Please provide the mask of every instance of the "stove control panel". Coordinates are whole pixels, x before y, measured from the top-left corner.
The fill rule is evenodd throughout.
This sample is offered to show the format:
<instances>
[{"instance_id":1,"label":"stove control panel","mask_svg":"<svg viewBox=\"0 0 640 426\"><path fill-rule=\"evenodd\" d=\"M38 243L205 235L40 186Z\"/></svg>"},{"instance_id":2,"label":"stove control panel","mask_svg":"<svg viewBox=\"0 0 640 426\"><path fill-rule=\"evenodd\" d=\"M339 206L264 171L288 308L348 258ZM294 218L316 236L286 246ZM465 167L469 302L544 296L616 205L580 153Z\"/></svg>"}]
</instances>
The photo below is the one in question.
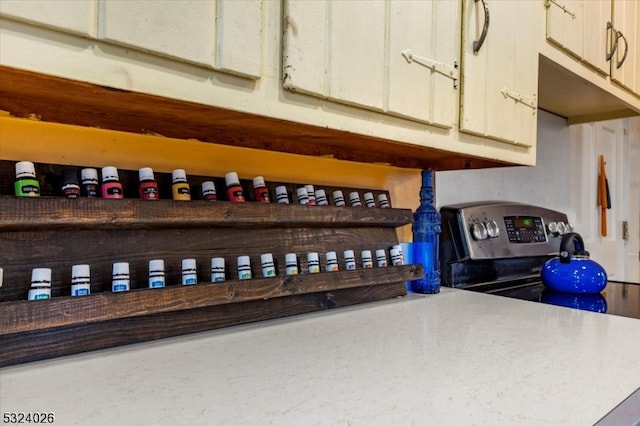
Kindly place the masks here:
<instances>
[{"instance_id":1,"label":"stove control panel","mask_svg":"<svg viewBox=\"0 0 640 426\"><path fill-rule=\"evenodd\" d=\"M442 215L443 225L449 232L457 234L451 239L461 246L456 249L458 256L468 259L493 259L553 255L558 253L562 235L572 230L566 215L561 212L527 204L506 202L488 202L484 203L473 203L442 207L440 211Z\"/></svg>"}]
</instances>

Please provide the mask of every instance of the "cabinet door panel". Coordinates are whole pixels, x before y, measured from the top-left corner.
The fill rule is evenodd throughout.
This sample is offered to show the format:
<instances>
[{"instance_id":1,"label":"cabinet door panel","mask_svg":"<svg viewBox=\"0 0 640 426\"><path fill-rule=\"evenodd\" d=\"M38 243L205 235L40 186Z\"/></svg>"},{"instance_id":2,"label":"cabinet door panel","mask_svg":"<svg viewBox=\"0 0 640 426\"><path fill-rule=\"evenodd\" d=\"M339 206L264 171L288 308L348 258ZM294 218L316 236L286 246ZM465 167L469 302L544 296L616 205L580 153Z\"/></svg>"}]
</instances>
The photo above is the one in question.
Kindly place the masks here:
<instances>
[{"instance_id":1,"label":"cabinet door panel","mask_svg":"<svg viewBox=\"0 0 640 426\"><path fill-rule=\"evenodd\" d=\"M262 0L218 0L216 14L215 69L256 79L260 78L261 72L262 48Z\"/></svg>"},{"instance_id":2,"label":"cabinet door panel","mask_svg":"<svg viewBox=\"0 0 640 426\"><path fill-rule=\"evenodd\" d=\"M547 40L557 45L568 52L579 58L584 57L584 51L585 5L583 0L558 0L560 1L556 4L548 0L545 4L547 8ZM559 6L566 7L564 10Z\"/></svg>"},{"instance_id":3,"label":"cabinet door panel","mask_svg":"<svg viewBox=\"0 0 640 426\"><path fill-rule=\"evenodd\" d=\"M96 28L96 0L59 0L55 1L45 0L2 0L0 3L0 15L11 18L39 24L57 29L90 37L95 36Z\"/></svg>"},{"instance_id":4,"label":"cabinet door panel","mask_svg":"<svg viewBox=\"0 0 640 426\"><path fill-rule=\"evenodd\" d=\"M609 65L606 59L607 48L606 43L607 21L611 20L611 0L559 0L555 3L548 0L544 3L547 8L547 25L546 34L547 40L583 62L604 74L609 74Z\"/></svg>"},{"instance_id":5,"label":"cabinet door panel","mask_svg":"<svg viewBox=\"0 0 640 426\"><path fill-rule=\"evenodd\" d=\"M611 70L612 80L630 91L640 95L640 30L639 26L640 20L640 2L633 0L616 0L614 3L614 27L624 35L624 40L622 37L618 41L618 48L611 61ZM627 54L623 63L622 61L625 48L625 38L626 40Z\"/></svg>"},{"instance_id":6,"label":"cabinet door panel","mask_svg":"<svg viewBox=\"0 0 640 426\"><path fill-rule=\"evenodd\" d=\"M473 42L480 37L484 20L482 1L466 0L464 4L461 115L460 125L461 131L491 138L496 140L524 146L535 146L536 131L537 55L535 48L534 21L529 18L534 15L539 4L535 2L491 1L485 0L490 10L490 23L484 43L477 53L473 53ZM515 24L519 30L513 31Z\"/></svg>"},{"instance_id":7,"label":"cabinet door panel","mask_svg":"<svg viewBox=\"0 0 640 426\"><path fill-rule=\"evenodd\" d=\"M456 90L452 80L414 62L410 63L401 54L408 49L418 56L453 66L458 56L459 24L460 9L457 2L427 1L376 0L365 2L354 1L286 0L285 5L285 29L283 63L284 87L289 90L310 94L315 96L445 127L451 127L455 119Z\"/></svg>"},{"instance_id":8,"label":"cabinet door panel","mask_svg":"<svg viewBox=\"0 0 640 426\"><path fill-rule=\"evenodd\" d=\"M606 59L607 46L606 43L607 23L611 18L611 2L608 0L600 0L598 1L588 0L583 1L584 13L584 42L583 57L585 62L591 65L604 74L609 74L610 70L609 62Z\"/></svg>"},{"instance_id":9,"label":"cabinet door panel","mask_svg":"<svg viewBox=\"0 0 640 426\"><path fill-rule=\"evenodd\" d=\"M408 50L412 53L435 63L445 71L459 64L460 16L461 12L460 3L451 1L425 1L417 2L409 9L403 1L390 2L389 25L392 30L389 35L388 110L399 115L416 118L445 127L452 127L455 117L459 78L453 79L415 62L409 63L402 54ZM411 31L401 31L402 28L411 28Z\"/></svg>"},{"instance_id":10,"label":"cabinet door panel","mask_svg":"<svg viewBox=\"0 0 640 426\"><path fill-rule=\"evenodd\" d=\"M131 0L126 2L101 0L99 37L112 42L195 63L211 66L213 59L214 21L215 13L213 1L169 0Z\"/></svg>"}]
</instances>

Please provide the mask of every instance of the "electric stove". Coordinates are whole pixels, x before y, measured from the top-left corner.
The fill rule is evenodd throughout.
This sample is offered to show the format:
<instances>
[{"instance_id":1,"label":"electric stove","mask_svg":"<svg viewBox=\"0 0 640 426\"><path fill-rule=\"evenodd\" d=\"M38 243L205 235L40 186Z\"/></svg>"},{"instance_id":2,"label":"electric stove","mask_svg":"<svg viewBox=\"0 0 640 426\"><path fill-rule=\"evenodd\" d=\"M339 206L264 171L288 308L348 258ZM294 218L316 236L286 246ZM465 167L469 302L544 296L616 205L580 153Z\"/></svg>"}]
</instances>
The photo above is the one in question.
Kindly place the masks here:
<instances>
[{"instance_id":1,"label":"electric stove","mask_svg":"<svg viewBox=\"0 0 640 426\"><path fill-rule=\"evenodd\" d=\"M640 318L640 284L610 281L602 292L597 294L580 294L557 292L547 288L540 282L540 268L550 258L557 255L563 235L573 230L565 213L528 204L500 201L489 201L446 206L439 209L442 216L442 230L439 254L442 278L442 285L518 299L635 318Z\"/></svg>"}]
</instances>

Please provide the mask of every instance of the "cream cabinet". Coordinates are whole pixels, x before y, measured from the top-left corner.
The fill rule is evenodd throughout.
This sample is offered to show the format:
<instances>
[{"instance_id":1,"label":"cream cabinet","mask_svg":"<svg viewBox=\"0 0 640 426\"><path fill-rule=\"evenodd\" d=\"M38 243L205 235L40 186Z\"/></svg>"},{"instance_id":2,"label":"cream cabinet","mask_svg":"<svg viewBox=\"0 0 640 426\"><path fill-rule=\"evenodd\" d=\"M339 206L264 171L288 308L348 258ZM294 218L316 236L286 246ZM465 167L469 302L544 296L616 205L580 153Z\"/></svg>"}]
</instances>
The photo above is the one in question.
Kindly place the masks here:
<instances>
[{"instance_id":1,"label":"cream cabinet","mask_svg":"<svg viewBox=\"0 0 640 426\"><path fill-rule=\"evenodd\" d=\"M640 66L637 61L640 54L640 30L637 25L640 20L640 3L634 0L545 0L545 6L547 10L546 37L548 41L588 66L605 76L610 76L612 81L631 92L640 95Z\"/></svg>"},{"instance_id":2,"label":"cream cabinet","mask_svg":"<svg viewBox=\"0 0 640 426\"><path fill-rule=\"evenodd\" d=\"M613 4L613 27L612 42L616 48L613 54L611 62L611 77L614 82L620 85L640 97L640 2L633 0L615 0Z\"/></svg>"},{"instance_id":3,"label":"cream cabinet","mask_svg":"<svg viewBox=\"0 0 640 426\"><path fill-rule=\"evenodd\" d=\"M285 89L406 118L451 129L456 120L455 109L458 91L459 31L460 8L457 1L424 1L414 2L373 0L365 4L356 1L308 0L286 0L283 61Z\"/></svg>"},{"instance_id":4,"label":"cream cabinet","mask_svg":"<svg viewBox=\"0 0 640 426\"><path fill-rule=\"evenodd\" d=\"M534 146L536 141L538 65L535 35L535 25L536 3L528 1L509 1L464 0L462 43L462 83L460 125L461 131L517 145Z\"/></svg>"},{"instance_id":5,"label":"cream cabinet","mask_svg":"<svg viewBox=\"0 0 640 426\"><path fill-rule=\"evenodd\" d=\"M546 31L547 40L603 74L609 74L610 69L607 53L611 50L607 43L610 30L607 26L611 20L611 0L545 0L545 6L547 10Z\"/></svg>"},{"instance_id":6,"label":"cream cabinet","mask_svg":"<svg viewBox=\"0 0 640 426\"><path fill-rule=\"evenodd\" d=\"M76 34L92 39L101 40L111 44L123 46L207 68L211 68L252 79L260 79L262 64L262 0L132 0L124 1L102 0L36 0L32 1L4 0L0 3L0 15L25 22L30 22L66 33Z\"/></svg>"},{"instance_id":7,"label":"cream cabinet","mask_svg":"<svg viewBox=\"0 0 640 426\"><path fill-rule=\"evenodd\" d=\"M533 2L491 1L423 1L419 2L391 1L368 2L366 9L358 2L286 0L285 16L288 26L284 41L284 85L287 89L405 117L448 128L459 125L460 131L506 143L530 147L535 145L536 131L537 56L534 36L535 20L530 19L535 10ZM459 41L462 36L462 69L459 64ZM463 6L464 10L463 29L459 24ZM518 23L518 32L513 34L513 24ZM460 105L459 123L455 110Z\"/></svg>"}]
</instances>

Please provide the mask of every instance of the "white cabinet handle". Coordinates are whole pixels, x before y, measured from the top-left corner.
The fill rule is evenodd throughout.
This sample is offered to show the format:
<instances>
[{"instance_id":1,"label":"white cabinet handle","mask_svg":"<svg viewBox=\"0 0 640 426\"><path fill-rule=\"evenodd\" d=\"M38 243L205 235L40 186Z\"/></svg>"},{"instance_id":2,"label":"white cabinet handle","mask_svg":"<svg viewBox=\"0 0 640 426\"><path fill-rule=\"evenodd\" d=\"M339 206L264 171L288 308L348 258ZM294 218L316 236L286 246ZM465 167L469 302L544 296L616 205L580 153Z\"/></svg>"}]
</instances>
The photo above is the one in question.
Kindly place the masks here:
<instances>
[{"instance_id":1,"label":"white cabinet handle","mask_svg":"<svg viewBox=\"0 0 640 426\"><path fill-rule=\"evenodd\" d=\"M508 90L505 86L501 91L501 94L506 98L510 98L514 100L518 103L522 103L522 104L531 108L535 111L537 107L536 102L535 95L533 95L533 98L528 98L521 95Z\"/></svg>"},{"instance_id":2,"label":"white cabinet handle","mask_svg":"<svg viewBox=\"0 0 640 426\"><path fill-rule=\"evenodd\" d=\"M408 49L401 52L402 55L408 63L416 63L432 70L433 71L443 75L453 80L454 88L457 88L457 84L459 77L459 70L457 62L454 62L453 66L440 62L413 54L411 50Z\"/></svg>"},{"instance_id":3,"label":"white cabinet handle","mask_svg":"<svg viewBox=\"0 0 640 426\"><path fill-rule=\"evenodd\" d=\"M550 3L558 7L565 13L571 16L572 19L576 19L576 14L570 10L564 5L560 3L556 0L547 0L545 4L546 7L549 7Z\"/></svg>"}]
</instances>

